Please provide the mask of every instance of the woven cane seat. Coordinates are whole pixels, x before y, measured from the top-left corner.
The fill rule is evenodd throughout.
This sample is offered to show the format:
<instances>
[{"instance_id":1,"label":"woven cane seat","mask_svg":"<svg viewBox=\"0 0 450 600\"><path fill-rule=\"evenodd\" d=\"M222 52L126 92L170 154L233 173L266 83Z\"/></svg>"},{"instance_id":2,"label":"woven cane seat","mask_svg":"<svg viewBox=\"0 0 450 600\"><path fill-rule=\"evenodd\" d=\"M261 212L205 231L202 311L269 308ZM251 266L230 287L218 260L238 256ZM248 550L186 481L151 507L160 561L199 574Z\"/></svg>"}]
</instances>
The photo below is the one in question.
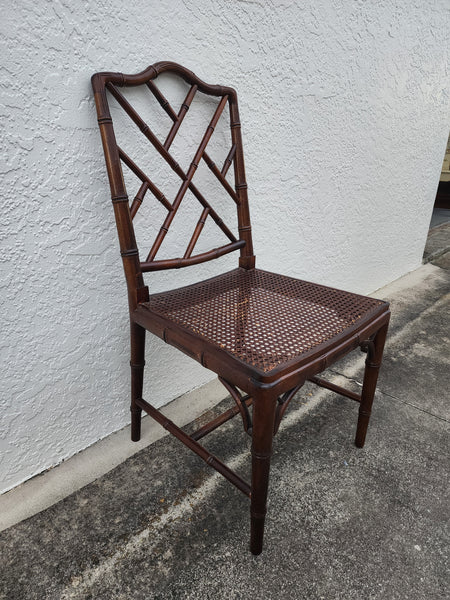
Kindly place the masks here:
<instances>
[{"instance_id":1,"label":"woven cane seat","mask_svg":"<svg viewBox=\"0 0 450 600\"><path fill-rule=\"evenodd\" d=\"M379 300L256 269L250 270L236 269L217 277L189 286L150 296L150 301L144 304L145 309L199 336L248 364L264 372L268 372L288 361L297 358L348 330L355 330L378 311L385 309L385 303Z\"/></svg>"}]
</instances>

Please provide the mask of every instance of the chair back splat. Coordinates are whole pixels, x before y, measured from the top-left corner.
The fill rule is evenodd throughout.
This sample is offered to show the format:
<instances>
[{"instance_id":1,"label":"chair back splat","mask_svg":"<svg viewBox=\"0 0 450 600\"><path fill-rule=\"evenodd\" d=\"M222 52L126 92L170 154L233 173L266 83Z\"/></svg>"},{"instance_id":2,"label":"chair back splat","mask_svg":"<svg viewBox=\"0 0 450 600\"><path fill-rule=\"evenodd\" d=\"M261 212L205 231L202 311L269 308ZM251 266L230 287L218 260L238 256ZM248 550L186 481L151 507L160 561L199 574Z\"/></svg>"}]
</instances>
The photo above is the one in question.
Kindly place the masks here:
<instances>
[{"instance_id":1,"label":"chair back splat","mask_svg":"<svg viewBox=\"0 0 450 600\"><path fill-rule=\"evenodd\" d=\"M131 435L133 442L140 439L142 410L146 412L249 498L251 519L250 548L253 555L262 552L272 442L289 404L307 380L357 402L359 406L355 443L358 448L364 445L390 316L389 305L383 301L257 269L255 265L237 96L233 88L207 84L183 66L170 62L158 62L135 75L108 72L94 74L92 82L128 292L131 344ZM216 373L234 403L227 411L189 435L142 398L146 331L152 333ZM242 419L244 431L252 437L252 479L248 483L200 444L199 440L239 413ZM207 262L239 250L238 268L168 292L150 294L144 280L144 273L182 268ZM123 147L118 145L112 117L119 111L125 112L134 130L139 129L155 155L168 171L161 183L135 155L126 135ZM318 375L344 355L358 348L368 354L361 393L345 389ZM174 149L185 130L185 117L199 95L213 105L211 113L195 134L200 141L191 152L187 166L180 166ZM198 211L185 248L179 257L161 258L161 251L168 232L186 204L190 207L193 201ZM156 199L154 214L163 215L152 242L142 256L138 249L134 221L148 195ZM236 206L237 227L224 222L230 218L217 194L205 195L199 175L203 167L216 180L221 196ZM151 127L137 112L132 88L143 89L147 102L156 102L161 117ZM164 73L187 87L178 112L164 95L158 78ZM209 222L227 243L199 251L200 239ZM126 190L123 165L128 178L132 176L136 190L134 198L130 201ZM229 139L217 133L218 124L223 124L226 108L229 114ZM211 140L223 150L218 167L212 157ZM157 129L165 120L166 132L162 135ZM174 178L175 186L170 194L166 191Z\"/></svg>"}]
</instances>

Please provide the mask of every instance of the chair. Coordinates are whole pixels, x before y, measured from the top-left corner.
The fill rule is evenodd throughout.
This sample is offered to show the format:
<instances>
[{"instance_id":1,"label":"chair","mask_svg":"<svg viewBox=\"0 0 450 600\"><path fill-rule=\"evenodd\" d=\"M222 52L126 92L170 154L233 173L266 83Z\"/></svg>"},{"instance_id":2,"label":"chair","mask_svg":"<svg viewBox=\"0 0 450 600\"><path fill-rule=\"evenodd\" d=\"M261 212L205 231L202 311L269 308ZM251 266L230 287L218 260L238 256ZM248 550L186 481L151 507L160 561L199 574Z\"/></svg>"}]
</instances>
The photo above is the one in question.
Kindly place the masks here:
<instances>
[{"instance_id":1,"label":"chair","mask_svg":"<svg viewBox=\"0 0 450 600\"><path fill-rule=\"evenodd\" d=\"M355 443L358 448L364 445L390 314L387 302L260 270L255 268L237 99L236 93L232 88L206 84L186 68L171 62L158 62L136 75L106 72L94 74L92 82L128 291L131 334L131 434L133 442L140 439L142 410L146 412L250 498L251 510L250 550L255 556L262 551L272 441L291 399L307 380L358 402L359 410ZM216 373L236 404L229 410L189 436L142 397L146 329ZM175 198L170 201L137 163L117 144L108 102L112 96L180 180ZM198 443L201 438L237 414L241 415L245 431L252 437L252 476L249 484ZM162 270L183 268L213 260L239 250L239 265L235 269L197 283L162 293L150 294L142 274ZM210 96L216 107L188 169L182 169L169 150L195 95L199 92ZM157 254L188 189L198 201L200 217L183 257L158 259ZM137 247L133 221L148 190L162 204L166 216L147 257L142 261ZM358 347L367 354L362 391L360 395L320 378L319 374L339 358ZM238 231L233 233L194 182L196 171L202 159L236 206ZM164 143L158 138L118 88L142 85L146 94L152 94L167 114L167 121L171 126ZM205 150L225 107L230 111L231 146L220 169ZM160 75L168 72L184 81L189 90L178 112L168 102L155 82ZM216 224L229 240L226 244L204 252L194 253L197 241L207 220ZM138 179L138 191L133 201L129 202L122 171L122 163ZM226 176L232 164L234 173L233 186Z\"/></svg>"}]
</instances>

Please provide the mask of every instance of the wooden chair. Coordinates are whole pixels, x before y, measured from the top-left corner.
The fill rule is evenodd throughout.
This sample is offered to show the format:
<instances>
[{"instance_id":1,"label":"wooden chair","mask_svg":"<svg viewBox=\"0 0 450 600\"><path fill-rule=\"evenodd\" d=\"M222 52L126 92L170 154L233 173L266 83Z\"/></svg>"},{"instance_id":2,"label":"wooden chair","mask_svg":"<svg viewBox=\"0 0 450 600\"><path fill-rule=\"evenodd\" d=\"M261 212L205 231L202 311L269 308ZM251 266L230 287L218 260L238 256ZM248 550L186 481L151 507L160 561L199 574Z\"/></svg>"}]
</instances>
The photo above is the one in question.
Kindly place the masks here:
<instances>
[{"instance_id":1,"label":"wooden chair","mask_svg":"<svg viewBox=\"0 0 450 600\"><path fill-rule=\"evenodd\" d=\"M139 441L142 409L251 499L251 552L258 555L262 550L272 442L289 402L307 380L360 403L355 443L359 448L364 445L390 314L387 302L260 270L255 268L236 90L205 83L184 67L170 62L158 62L137 75L104 72L95 74L92 81L128 291L131 332L131 395L132 441ZM189 436L142 398L146 329L216 373L235 402L235 406ZM117 143L108 102L109 96L114 98L180 180L175 199L168 199L149 177ZM245 431L252 437L252 478L249 484L205 449L198 440L238 413L242 416ZM189 286L150 295L143 278L144 273L167 269L182 268L212 260L238 250L240 254L238 268ZM171 145L197 92L217 98L214 112L188 170L183 170L170 152ZM188 189L198 201L200 217L183 257L157 260L157 254ZM166 215L147 257L142 261L137 248L133 220L148 190L163 205ZM238 231L233 233L195 184L195 173L202 159L237 206ZM367 353L361 396L317 376L342 356L358 347ZM171 126L164 142L160 141L118 88L141 86L155 97L166 113ZM222 169L216 166L205 150L225 107L229 108L231 142ZM178 112L168 102L154 81L166 71L188 83L188 93ZM207 219L214 222L228 238L229 243L195 255L195 247ZM139 189L131 204L123 181L122 164L137 177ZM234 173L234 186L226 178L232 164Z\"/></svg>"}]
</instances>

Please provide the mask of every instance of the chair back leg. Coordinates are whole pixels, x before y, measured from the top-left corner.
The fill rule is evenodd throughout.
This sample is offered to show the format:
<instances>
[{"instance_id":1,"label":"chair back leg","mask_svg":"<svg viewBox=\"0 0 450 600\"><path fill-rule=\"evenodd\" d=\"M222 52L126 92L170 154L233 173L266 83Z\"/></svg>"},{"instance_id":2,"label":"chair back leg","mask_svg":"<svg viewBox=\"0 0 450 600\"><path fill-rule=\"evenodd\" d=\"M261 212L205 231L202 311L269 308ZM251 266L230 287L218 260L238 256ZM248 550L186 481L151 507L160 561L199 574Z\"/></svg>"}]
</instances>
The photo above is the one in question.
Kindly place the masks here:
<instances>
[{"instance_id":1,"label":"chair back leg","mask_svg":"<svg viewBox=\"0 0 450 600\"><path fill-rule=\"evenodd\" d=\"M368 344L367 351L367 357L365 363L365 369L358 419L355 441L355 445L361 449L364 445L368 426L380 367L382 360L383 352L388 326L388 321L377 332L372 342Z\"/></svg>"},{"instance_id":2,"label":"chair back leg","mask_svg":"<svg viewBox=\"0 0 450 600\"><path fill-rule=\"evenodd\" d=\"M263 544L264 528L271 456L277 398L273 391L263 390L253 397L252 457L251 509L251 529L250 550L256 556L262 552Z\"/></svg>"},{"instance_id":3,"label":"chair back leg","mask_svg":"<svg viewBox=\"0 0 450 600\"><path fill-rule=\"evenodd\" d=\"M141 423L142 409L135 402L142 398L144 368L145 364L145 329L131 320L130 325L131 357L130 361L131 371L131 437L132 441L139 441L141 436Z\"/></svg>"}]
</instances>

